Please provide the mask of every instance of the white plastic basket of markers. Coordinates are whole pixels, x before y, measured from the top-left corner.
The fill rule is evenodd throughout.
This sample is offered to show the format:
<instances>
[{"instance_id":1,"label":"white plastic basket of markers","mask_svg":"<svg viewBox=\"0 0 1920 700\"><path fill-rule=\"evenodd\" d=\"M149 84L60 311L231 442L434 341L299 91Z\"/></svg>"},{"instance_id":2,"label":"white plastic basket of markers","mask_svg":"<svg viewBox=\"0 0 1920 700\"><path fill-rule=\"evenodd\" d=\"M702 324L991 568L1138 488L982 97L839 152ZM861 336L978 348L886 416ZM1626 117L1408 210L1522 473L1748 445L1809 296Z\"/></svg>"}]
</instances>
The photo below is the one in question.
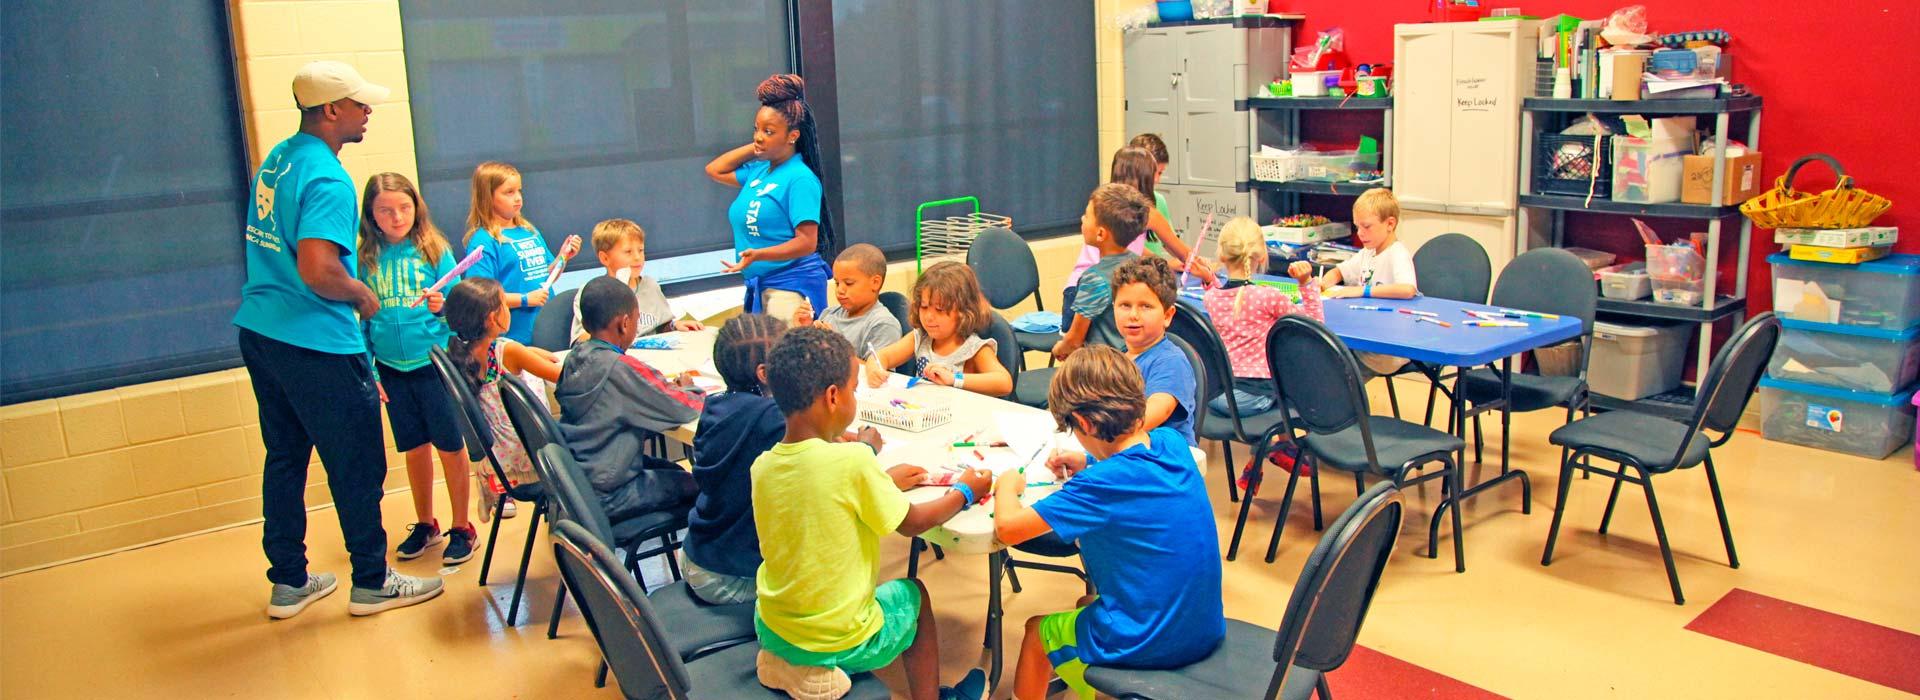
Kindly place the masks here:
<instances>
[{"instance_id":1,"label":"white plastic basket of markers","mask_svg":"<svg viewBox=\"0 0 1920 700\"><path fill-rule=\"evenodd\" d=\"M921 432L950 423L954 416L950 400L935 391L916 391L912 389L897 389L889 387L875 390L871 396L864 396L859 399L858 419L868 422L911 432Z\"/></svg>"}]
</instances>

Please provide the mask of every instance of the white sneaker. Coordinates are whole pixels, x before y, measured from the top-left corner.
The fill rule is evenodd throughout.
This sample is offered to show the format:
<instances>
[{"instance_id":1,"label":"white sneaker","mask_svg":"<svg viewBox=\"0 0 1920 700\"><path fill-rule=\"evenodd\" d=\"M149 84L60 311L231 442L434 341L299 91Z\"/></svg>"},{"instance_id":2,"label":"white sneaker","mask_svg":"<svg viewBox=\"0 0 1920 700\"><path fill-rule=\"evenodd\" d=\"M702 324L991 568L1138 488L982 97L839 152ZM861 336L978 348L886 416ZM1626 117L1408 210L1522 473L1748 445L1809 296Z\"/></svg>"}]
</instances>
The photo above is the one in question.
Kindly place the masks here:
<instances>
[{"instance_id":1,"label":"white sneaker","mask_svg":"<svg viewBox=\"0 0 1920 700\"><path fill-rule=\"evenodd\" d=\"M763 649L757 653L756 666L758 680L763 686L784 692L796 700L837 700L850 692L851 680L845 672L836 667L802 666L792 664Z\"/></svg>"},{"instance_id":2,"label":"white sneaker","mask_svg":"<svg viewBox=\"0 0 1920 700\"><path fill-rule=\"evenodd\" d=\"M309 574L307 582L303 586L295 587L279 584L273 585L269 605L267 609L268 615L274 619L285 619L297 615L314 602L334 592L337 586L337 581L334 575L326 573Z\"/></svg>"},{"instance_id":3,"label":"white sneaker","mask_svg":"<svg viewBox=\"0 0 1920 700\"><path fill-rule=\"evenodd\" d=\"M503 496L504 503L502 508L501 515L501 519L513 519L517 514L517 510L516 503L513 499Z\"/></svg>"},{"instance_id":4,"label":"white sneaker","mask_svg":"<svg viewBox=\"0 0 1920 700\"><path fill-rule=\"evenodd\" d=\"M442 579L438 577L413 577L389 569L382 587L377 589L354 586L351 592L349 611L353 616L363 616L418 604L439 596L444 590Z\"/></svg>"}]
</instances>

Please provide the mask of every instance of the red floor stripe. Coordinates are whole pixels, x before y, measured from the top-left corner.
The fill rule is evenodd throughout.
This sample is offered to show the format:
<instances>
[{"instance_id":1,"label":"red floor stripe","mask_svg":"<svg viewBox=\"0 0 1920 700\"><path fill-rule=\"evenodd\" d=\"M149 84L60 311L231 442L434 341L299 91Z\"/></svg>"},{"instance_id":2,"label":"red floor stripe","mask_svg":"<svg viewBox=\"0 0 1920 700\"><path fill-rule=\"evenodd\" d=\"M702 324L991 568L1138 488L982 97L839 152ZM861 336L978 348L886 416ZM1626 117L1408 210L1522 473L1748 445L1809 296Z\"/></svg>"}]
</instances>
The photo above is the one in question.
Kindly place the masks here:
<instances>
[{"instance_id":1,"label":"red floor stripe","mask_svg":"<svg viewBox=\"0 0 1920 700\"><path fill-rule=\"evenodd\" d=\"M1333 695L1340 700L1393 700L1417 698L1477 700L1504 697L1444 675L1357 644L1346 663L1327 676Z\"/></svg>"},{"instance_id":2,"label":"red floor stripe","mask_svg":"<svg viewBox=\"0 0 1920 700\"><path fill-rule=\"evenodd\" d=\"M1735 588L1687 625L1687 629L1741 645L1909 693L1920 694L1920 635L1914 634Z\"/></svg>"}]
</instances>

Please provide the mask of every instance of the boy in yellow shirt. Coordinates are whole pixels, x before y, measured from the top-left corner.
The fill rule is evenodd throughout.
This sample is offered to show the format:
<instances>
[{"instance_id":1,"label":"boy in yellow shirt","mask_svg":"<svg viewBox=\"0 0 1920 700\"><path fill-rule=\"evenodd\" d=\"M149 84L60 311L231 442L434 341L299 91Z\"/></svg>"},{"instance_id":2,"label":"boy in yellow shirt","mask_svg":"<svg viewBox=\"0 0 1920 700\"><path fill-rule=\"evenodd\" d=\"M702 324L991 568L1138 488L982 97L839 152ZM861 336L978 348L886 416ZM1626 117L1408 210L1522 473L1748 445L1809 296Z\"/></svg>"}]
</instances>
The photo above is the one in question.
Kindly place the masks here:
<instances>
[{"instance_id":1,"label":"boy in yellow shirt","mask_svg":"<svg viewBox=\"0 0 1920 700\"><path fill-rule=\"evenodd\" d=\"M938 686L938 636L928 594L918 580L896 579L877 584L879 535L893 531L910 538L944 522L988 495L991 472L970 469L948 492L930 502L910 503L903 492L923 482L926 470L904 465L883 471L876 458L881 442L877 430L864 429L856 442L842 442L857 413L855 391L860 365L849 340L830 330L806 326L786 332L769 352L764 368L765 381L787 421L784 439L757 459L751 468L752 502L763 561L757 573L756 633L762 648L757 661L759 682L800 699L841 697L851 685L847 674L867 672L904 660L911 699L982 698L985 693L984 673L976 668L952 689Z\"/></svg>"}]
</instances>

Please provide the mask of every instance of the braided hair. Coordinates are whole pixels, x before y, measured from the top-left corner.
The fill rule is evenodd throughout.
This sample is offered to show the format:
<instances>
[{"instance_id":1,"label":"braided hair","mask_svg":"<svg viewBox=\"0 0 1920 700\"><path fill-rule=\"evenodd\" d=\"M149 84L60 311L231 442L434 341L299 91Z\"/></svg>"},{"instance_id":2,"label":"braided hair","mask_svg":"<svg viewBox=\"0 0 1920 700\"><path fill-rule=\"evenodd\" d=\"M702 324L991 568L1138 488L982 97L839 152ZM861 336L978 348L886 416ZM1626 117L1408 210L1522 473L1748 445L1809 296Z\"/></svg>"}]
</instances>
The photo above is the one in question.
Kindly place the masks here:
<instances>
[{"instance_id":1,"label":"braided hair","mask_svg":"<svg viewBox=\"0 0 1920 700\"><path fill-rule=\"evenodd\" d=\"M451 361L470 387L477 390L487 367L474 357L476 346L491 342L488 320L504 305L500 283L492 279L481 277L468 277L448 291L442 310L443 319L454 335L449 341L448 351Z\"/></svg>"},{"instance_id":2,"label":"braided hair","mask_svg":"<svg viewBox=\"0 0 1920 700\"><path fill-rule=\"evenodd\" d=\"M757 98L763 106L780 114L791 129L799 131L800 135L795 147L798 155L824 186L825 178L816 132L815 122L805 98L805 81L801 76L793 74L775 74L760 83L756 91ZM832 259L839 251L838 241L832 234L829 211L823 207L818 227L817 252L825 259Z\"/></svg>"},{"instance_id":3,"label":"braided hair","mask_svg":"<svg viewBox=\"0 0 1920 700\"><path fill-rule=\"evenodd\" d=\"M714 363L729 391L765 395L757 370L767 362L768 354L778 338L787 328L786 324L766 314L754 313L735 317L723 325L717 336L714 347Z\"/></svg>"}]
</instances>

